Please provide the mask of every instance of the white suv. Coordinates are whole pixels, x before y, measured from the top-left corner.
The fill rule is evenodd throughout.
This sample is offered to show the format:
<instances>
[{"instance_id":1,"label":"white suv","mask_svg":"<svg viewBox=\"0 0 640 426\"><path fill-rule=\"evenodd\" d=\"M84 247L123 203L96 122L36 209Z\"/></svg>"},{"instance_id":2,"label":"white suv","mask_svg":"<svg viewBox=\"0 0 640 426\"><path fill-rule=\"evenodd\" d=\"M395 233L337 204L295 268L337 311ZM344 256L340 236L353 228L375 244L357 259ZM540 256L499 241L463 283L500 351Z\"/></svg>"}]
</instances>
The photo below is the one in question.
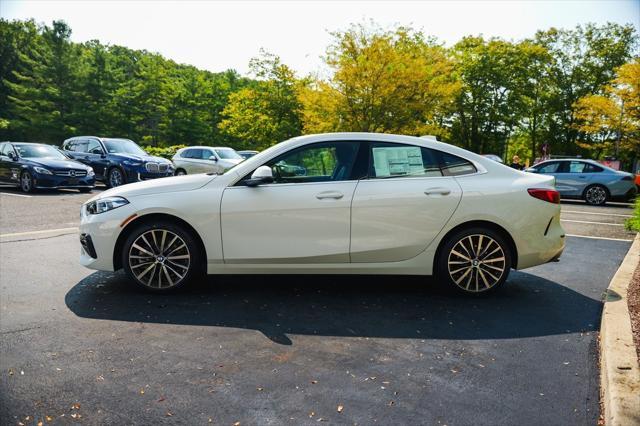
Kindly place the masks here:
<instances>
[{"instance_id":1,"label":"white suv","mask_svg":"<svg viewBox=\"0 0 640 426\"><path fill-rule=\"evenodd\" d=\"M178 150L172 159L175 169L175 175L181 175L203 173L210 173L221 174L244 160L234 149L225 147L193 146Z\"/></svg>"}]
</instances>

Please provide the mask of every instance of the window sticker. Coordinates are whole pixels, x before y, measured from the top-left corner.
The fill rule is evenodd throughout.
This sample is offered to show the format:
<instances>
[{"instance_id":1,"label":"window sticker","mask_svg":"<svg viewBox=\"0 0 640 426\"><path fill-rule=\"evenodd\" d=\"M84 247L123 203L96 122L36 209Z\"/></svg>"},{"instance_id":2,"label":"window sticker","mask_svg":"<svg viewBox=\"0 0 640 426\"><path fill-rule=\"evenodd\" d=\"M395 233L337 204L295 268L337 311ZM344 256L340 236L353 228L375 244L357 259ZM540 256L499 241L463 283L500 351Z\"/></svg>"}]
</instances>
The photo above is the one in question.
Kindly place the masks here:
<instances>
[{"instance_id":1,"label":"window sticker","mask_svg":"<svg viewBox=\"0 0 640 426\"><path fill-rule=\"evenodd\" d=\"M424 172L423 162L420 147L407 146L401 147L375 147L372 149L373 153L373 164L376 177L392 176L414 174L419 174Z\"/></svg>"}]
</instances>

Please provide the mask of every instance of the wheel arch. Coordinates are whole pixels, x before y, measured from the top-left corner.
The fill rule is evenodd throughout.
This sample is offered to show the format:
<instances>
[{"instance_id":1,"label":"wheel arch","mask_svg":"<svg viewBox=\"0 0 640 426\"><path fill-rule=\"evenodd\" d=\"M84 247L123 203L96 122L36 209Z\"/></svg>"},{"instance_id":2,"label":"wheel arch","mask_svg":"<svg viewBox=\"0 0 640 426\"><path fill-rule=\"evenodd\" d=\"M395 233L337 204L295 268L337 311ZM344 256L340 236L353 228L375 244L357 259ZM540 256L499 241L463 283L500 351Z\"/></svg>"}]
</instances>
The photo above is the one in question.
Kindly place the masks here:
<instances>
[{"instance_id":1,"label":"wheel arch","mask_svg":"<svg viewBox=\"0 0 640 426\"><path fill-rule=\"evenodd\" d=\"M511 268L517 268L518 262L518 254L517 247L513 238L509 232L503 227L493 222L485 220L475 220L471 221L467 221L457 225L448 231L441 239L436 250L433 262L433 271L437 271L437 264L442 248L451 236L452 235L462 230L477 227L486 228L495 231L505 238L511 252L512 262Z\"/></svg>"},{"instance_id":2,"label":"wheel arch","mask_svg":"<svg viewBox=\"0 0 640 426\"><path fill-rule=\"evenodd\" d=\"M113 262L114 270L118 270L122 268L122 252L123 246L127 238L134 229L140 226L147 224L155 223L159 221L168 221L185 228L194 237L198 244L202 254L204 262L204 266L206 267L206 262L208 258L206 253L206 249L201 237L194 227L184 220L176 216L166 213L149 213L135 218L128 223L126 225L119 235L114 246L113 255Z\"/></svg>"}]
</instances>

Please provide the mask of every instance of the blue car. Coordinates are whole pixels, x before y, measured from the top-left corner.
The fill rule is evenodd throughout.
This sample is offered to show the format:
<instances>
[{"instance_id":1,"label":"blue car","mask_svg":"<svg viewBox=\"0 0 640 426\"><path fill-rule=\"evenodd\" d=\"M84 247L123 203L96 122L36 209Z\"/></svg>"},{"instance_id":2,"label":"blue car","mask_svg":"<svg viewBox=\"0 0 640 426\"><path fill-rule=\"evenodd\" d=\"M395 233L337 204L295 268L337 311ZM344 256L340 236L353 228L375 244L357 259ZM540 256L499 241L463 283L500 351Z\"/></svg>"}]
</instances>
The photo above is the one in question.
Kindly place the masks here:
<instances>
[{"instance_id":1,"label":"blue car","mask_svg":"<svg viewBox=\"0 0 640 426\"><path fill-rule=\"evenodd\" d=\"M29 193L36 189L77 189L83 192L90 192L95 185L94 172L92 168L76 161L72 160L59 150L51 145L35 143L15 142L1 142L0 147L0 183L19 186L22 191Z\"/></svg>"},{"instance_id":2,"label":"blue car","mask_svg":"<svg viewBox=\"0 0 640 426\"><path fill-rule=\"evenodd\" d=\"M101 138L93 136L81 136L71 138L64 141L63 148L67 155L93 168L96 174L96 179L104 183L109 187L116 187L128 183L174 175L174 167L170 160L159 157L150 156L139 146L131 140L118 138Z\"/></svg>"},{"instance_id":3,"label":"blue car","mask_svg":"<svg viewBox=\"0 0 640 426\"><path fill-rule=\"evenodd\" d=\"M563 198L584 199L589 205L603 205L608 201L627 201L636 195L636 187L634 181L634 175L607 167L592 160L560 159L558 160L548 160L537 164L525 171L529 172L552 175L556 180L556 188Z\"/></svg>"}]
</instances>

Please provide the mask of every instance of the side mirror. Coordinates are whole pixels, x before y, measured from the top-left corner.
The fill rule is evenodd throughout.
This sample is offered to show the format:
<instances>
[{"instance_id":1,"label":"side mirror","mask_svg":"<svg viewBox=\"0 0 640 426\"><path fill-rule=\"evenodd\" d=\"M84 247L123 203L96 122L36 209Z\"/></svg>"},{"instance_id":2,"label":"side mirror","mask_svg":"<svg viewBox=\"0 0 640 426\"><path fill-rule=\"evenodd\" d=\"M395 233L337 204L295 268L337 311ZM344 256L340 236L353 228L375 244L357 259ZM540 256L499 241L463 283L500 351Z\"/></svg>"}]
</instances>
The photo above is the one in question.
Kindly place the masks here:
<instances>
[{"instance_id":1,"label":"side mirror","mask_svg":"<svg viewBox=\"0 0 640 426\"><path fill-rule=\"evenodd\" d=\"M254 187L260 185L260 184L271 183L274 181L271 167L265 166L259 166L253 173L250 179L245 181L246 185L250 187Z\"/></svg>"},{"instance_id":2,"label":"side mirror","mask_svg":"<svg viewBox=\"0 0 640 426\"><path fill-rule=\"evenodd\" d=\"M9 152L8 154L9 158L13 161L17 161L18 159L15 153L13 152Z\"/></svg>"},{"instance_id":3,"label":"side mirror","mask_svg":"<svg viewBox=\"0 0 640 426\"><path fill-rule=\"evenodd\" d=\"M528 168L524 170L525 172L534 173L538 173L538 170L532 167Z\"/></svg>"},{"instance_id":4,"label":"side mirror","mask_svg":"<svg viewBox=\"0 0 640 426\"><path fill-rule=\"evenodd\" d=\"M218 161L217 157L216 157L212 155L212 156L209 157L209 160L216 162Z\"/></svg>"}]
</instances>

